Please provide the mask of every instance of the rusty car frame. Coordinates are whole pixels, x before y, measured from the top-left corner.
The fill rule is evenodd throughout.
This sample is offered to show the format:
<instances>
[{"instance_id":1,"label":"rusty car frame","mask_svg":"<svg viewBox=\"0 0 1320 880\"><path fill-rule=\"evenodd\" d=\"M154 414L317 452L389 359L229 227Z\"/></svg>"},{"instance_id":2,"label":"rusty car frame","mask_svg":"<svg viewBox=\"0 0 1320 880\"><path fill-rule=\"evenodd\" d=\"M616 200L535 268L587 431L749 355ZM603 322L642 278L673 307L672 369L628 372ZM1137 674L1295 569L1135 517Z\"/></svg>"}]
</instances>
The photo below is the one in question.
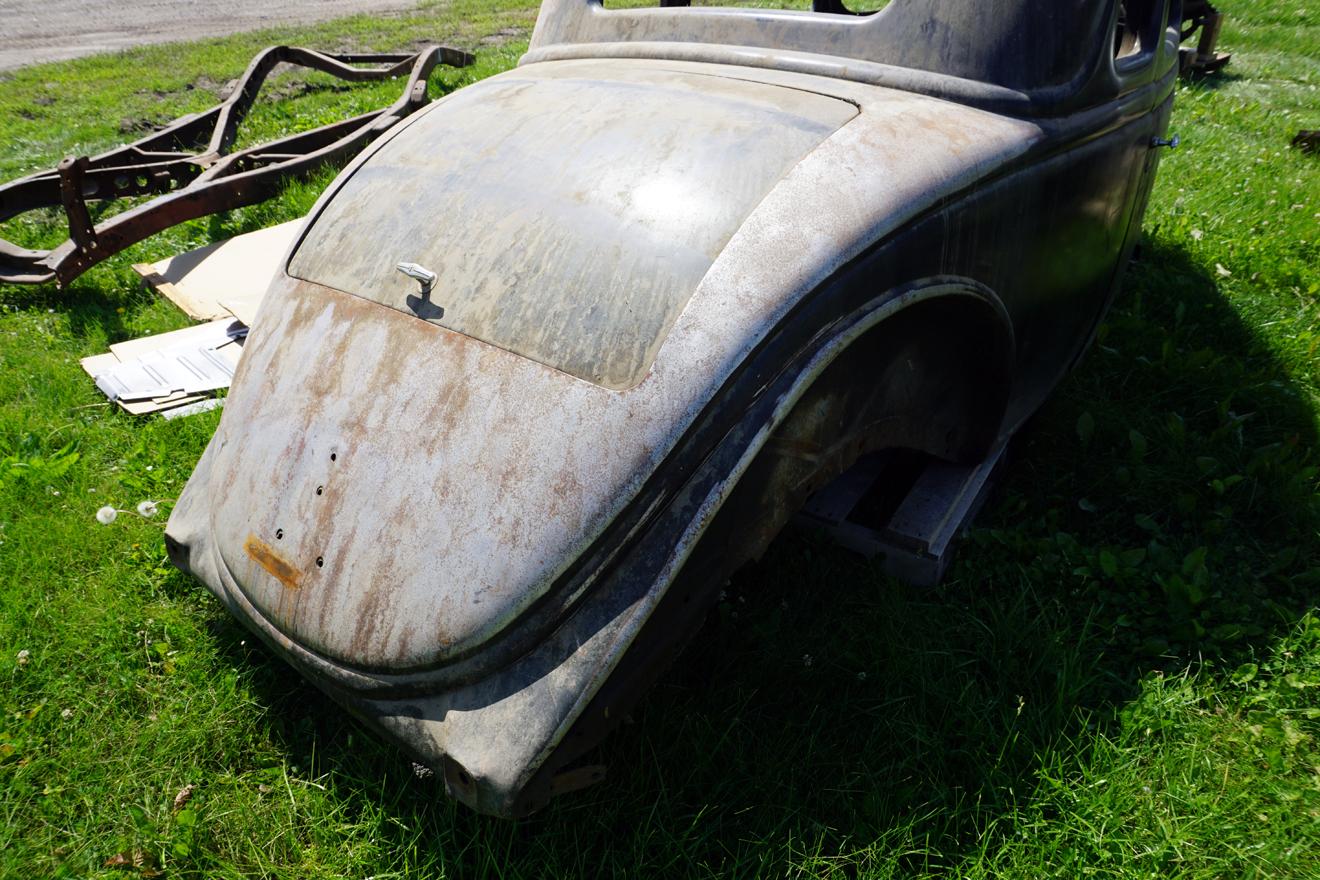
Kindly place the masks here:
<instances>
[{"instance_id":1,"label":"rusty car frame","mask_svg":"<svg viewBox=\"0 0 1320 880\"><path fill-rule=\"evenodd\" d=\"M450 794L481 812L517 817L602 776L588 754L697 628L730 572L762 551L807 498L865 455L896 448L973 465L1002 445L1042 403L1092 339L1133 249L1166 134L1177 67L1180 19L1177 0L894 0L875 14L853 15L835 0L804 10L661 7L614 9L593 0L544 0L528 51L516 68L454 92L394 128L348 166L308 215L260 309L219 426L169 519L167 551L279 654L348 709L441 775Z\"/></svg>"},{"instance_id":2,"label":"rusty car frame","mask_svg":"<svg viewBox=\"0 0 1320 880\"><path fill-rule=\"evenodd\" d=\"M439 63L459 67L472 64L472 55L452 48L431 45L414 54L328 54L293 46L272 46L255 56L226 99L208 110L183 117L134 142L93 157L70 156L53 168L0 185L0 222L43 208L62 208L70 235L64 243L47 251L27 249L0 237L0 282L36 284L53 281L62 288L101 261L165 229L186 221L263 201L277 194L288 179L305 176L329 163L349 159L372 140L430 101L427 79ZM348 82L384 81L407 75L401 96L389 106L265 143L232 152L242 124L271 73L284 64L329 74ZM94 224L88 202L109 202L143 196L156 197Z\"/></svg>"}]
</instances>

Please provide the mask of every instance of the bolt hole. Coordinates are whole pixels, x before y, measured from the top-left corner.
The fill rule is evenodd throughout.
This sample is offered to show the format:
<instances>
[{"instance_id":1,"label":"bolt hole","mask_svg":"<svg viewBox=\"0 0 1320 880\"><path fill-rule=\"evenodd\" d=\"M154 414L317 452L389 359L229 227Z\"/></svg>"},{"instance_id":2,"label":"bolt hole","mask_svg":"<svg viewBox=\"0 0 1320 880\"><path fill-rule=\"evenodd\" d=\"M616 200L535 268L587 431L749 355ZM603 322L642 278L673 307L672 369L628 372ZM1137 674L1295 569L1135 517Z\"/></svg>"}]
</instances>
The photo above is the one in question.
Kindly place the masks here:
<instances>
[{"instance_id":1,"label":"bolt hole","mask_svg":"<svg viewBox=\"0 0 1320 880\"><path fill-rule=\"evenodd\" d=\"M323 486L318 486L316 489L316 495L320 496L321 495L323 494L324 488Z\"/></svg>"},{"instance_id":2,"label":"bolt hole","mask_svg":"<svg viewBox=\"0 0 1320 880\"><path fill-rule=\"evenodd\" d=\"M337 460L337 454L333 452L330 455L330 460L333 462Z\"/></svg>"},{"instance_id":3,"label":"bolt hole","mask_svg":"<svg viewBox=\"0 0 1320 880\"><path fill-rule=\"evenodd\" d=\"M275 533L276 540L281 540L284 535L283 529L277 529Z\"/></svg>"},{"instance_id":4,"label":"bolt hole","mask_svg":"<svg viewBox=\"0 0 1320 880\"><path fill-rule=\"evenodd\" d=\"M319 568L323 567L324 563L324 559L322 556L318 556L315 561L316 566Z\"/></svg>"}]
</instances>

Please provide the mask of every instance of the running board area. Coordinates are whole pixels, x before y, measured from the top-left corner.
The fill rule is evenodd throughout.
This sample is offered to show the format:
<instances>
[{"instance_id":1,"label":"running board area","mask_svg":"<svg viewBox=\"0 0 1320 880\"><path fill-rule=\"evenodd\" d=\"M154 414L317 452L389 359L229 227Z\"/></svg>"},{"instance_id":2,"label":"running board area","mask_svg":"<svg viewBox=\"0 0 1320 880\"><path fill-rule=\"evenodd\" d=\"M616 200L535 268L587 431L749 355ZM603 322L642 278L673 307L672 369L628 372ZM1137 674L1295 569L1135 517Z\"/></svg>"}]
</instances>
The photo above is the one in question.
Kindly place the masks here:
<instances>
[{"instance_id":1,"label":"running board area","mask_svg":"<svg viewBox=\"0 0 1320 880\"><path fill-rule=\"evenodd\" d=\"M882 557L886 573L916 586L933 586L941 580L950 562L957 537L969 526L987 497L1004 456L1005 445L1000 444L977 466L955 465L916 453L895 451L866 455L837 479L812 495L792 522L799 527L825 530L839 545L869 558Z\"/></svg>"}]
</instances>

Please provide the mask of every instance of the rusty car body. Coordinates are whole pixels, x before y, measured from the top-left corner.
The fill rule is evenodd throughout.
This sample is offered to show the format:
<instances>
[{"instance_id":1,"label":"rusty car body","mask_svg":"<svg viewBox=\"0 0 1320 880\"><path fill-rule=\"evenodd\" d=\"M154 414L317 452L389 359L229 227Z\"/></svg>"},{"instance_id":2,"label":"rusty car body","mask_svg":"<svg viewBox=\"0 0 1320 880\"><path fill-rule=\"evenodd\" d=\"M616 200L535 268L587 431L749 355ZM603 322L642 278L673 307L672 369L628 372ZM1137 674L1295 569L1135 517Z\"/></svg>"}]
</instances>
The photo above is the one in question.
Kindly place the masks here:
<instances>
[{"instance_id":1,"label":"rusty car body","mask_svg":"<svg viewBox=\"0 0 1320 880\"><path fill-rule=\"evenodd\" d=\"M612 9L590 0L546 0L520 66L448 95L390 130L345 170L316 206L261 307L219 427L170 518L168 551L281 655L349 709L442 774L450 794L482 812L520 816L601 775L584 757L698 625L730 570L759 554L808 495L869 451L901 448L973 463L1022 425L1084 349L1114 293L1136 237L1165 134L1177 62L1179 10L1170 0L895 0L878 13L854 16L835 0L808 11L666 7Z\"/></svg>"}]
</instances>

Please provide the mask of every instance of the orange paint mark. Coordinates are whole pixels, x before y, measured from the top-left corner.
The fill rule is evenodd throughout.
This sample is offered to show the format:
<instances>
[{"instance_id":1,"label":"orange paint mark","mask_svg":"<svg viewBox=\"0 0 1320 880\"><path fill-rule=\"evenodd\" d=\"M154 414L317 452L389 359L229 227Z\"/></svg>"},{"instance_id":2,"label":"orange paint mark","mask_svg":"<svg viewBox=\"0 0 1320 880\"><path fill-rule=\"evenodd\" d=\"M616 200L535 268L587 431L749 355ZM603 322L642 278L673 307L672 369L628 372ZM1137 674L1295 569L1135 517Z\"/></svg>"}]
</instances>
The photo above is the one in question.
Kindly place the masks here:
<instances>
[{"instance_id":1,"label":"orange paint mark","mask_svg":"<svg viewBox=\"0 0 1320 880\"><path fill-rule=\"evenodd\" d=\"M244 551L259 565L289 589L299 589L303 573L282 557L271 547L253 534L250 534L244 544Z\"/></svg>"}]
</instances>

